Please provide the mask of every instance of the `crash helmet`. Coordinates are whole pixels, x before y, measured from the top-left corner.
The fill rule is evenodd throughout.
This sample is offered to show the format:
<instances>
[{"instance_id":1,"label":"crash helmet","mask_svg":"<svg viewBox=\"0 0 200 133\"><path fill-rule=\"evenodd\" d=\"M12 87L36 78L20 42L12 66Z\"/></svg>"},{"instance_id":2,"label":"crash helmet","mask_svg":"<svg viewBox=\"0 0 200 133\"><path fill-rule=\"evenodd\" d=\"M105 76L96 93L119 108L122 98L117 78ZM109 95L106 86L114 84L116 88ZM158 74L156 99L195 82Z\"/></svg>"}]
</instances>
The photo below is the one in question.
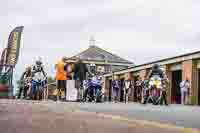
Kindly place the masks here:
<instances>
[{"instance_id":1,"label":"crash helmet","mask_svg":"<svg viewBox=\"0 0 200 133\"><path fill-rule=\"evenodd\" d=\"M94 74L95 76L96 72L96 65L94 64L90 64L89 67L90 73Z\"/></svg>"},{"instance_id":2,"label":"crash helmet","mask_svg":"<svg viewBox=\"0 0 200 133\"><path fill-rule=\"evenodd\" d=\"M40 57L39 56L35 62L36 66L41 66L42 64L42 58Z\"/></svg>"},{"instance_id":3,"label":"crash helmet","mask_svg":"<svg viewBox=\"0 0 200 133\"><path fill-rule=\"evenodd\" d=\"M160 67L160 65L159 64L155 64L151 67L155 70L155 69L159 69Z\"/></svg>"}]
</instances>

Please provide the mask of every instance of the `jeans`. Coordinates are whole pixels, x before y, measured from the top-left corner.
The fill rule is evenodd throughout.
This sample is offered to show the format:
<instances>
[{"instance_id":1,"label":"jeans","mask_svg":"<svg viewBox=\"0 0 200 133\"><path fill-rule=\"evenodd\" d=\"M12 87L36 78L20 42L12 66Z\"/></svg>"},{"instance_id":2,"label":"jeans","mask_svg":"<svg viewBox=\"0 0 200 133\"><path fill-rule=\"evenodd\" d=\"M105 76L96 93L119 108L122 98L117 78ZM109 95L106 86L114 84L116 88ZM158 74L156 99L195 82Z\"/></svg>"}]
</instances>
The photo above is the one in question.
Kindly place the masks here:
<instances>
[{"instance_id":1,"label":"jeans","mask_svg":"<svg viewBox=\"0 0 200 133\"><path fill-rule=\"evenodd\" d=\"M37 87L39 83L35 82L37 81L32 81L32 85L31 94L32 97L35 96ZM38 90L41 92L39 93L43 93L44 88L45 84L44 80L42 83L41 81L41 86L42 90Z\"/></svg>"},{"instance_id":2,"label":"jeans","mask_svg":"<svg viewBox=\"0 0 200 133\"><path fill-rule=\"evenodd\" d=\"M188 91L181 91L181 104L186 104L187 92Z\"/></svg>"}]
</instances>

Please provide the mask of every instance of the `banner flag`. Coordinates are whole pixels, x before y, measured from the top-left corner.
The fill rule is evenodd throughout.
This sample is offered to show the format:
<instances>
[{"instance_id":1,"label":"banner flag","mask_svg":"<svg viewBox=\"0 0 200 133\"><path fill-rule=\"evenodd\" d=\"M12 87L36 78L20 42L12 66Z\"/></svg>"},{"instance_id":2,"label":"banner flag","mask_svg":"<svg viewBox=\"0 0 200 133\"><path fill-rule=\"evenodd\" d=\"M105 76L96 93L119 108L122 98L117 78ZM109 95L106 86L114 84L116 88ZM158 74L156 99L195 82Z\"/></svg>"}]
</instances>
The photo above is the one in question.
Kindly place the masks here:
<instances>
[{"instance_id":1,"label":"banner flag","mask_svg":"<svg viewBox=\"0 0 200 133\"><path fill-rule=\"evenodd\" d=\"M6 65L9 65L14 67L16 64L18 60L20 49L20 47L21 35L24 27L22 26L18 26L20 27L17 27L11 32L9 36L8 41L6 56Z\"/></svg>"}]
</instances>

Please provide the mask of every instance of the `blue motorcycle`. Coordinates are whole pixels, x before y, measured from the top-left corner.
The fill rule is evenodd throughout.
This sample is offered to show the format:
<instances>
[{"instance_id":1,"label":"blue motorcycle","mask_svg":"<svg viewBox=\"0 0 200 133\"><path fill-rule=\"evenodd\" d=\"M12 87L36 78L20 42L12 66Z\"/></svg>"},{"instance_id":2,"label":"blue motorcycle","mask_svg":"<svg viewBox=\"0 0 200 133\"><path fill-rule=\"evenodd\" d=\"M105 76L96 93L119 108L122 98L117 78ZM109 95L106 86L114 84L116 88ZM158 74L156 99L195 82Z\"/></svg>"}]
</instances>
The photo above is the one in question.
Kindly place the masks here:
<instances>
[{"instance_id":1,"label":"blue motorcycle","mask_svg":"<svg viewBox=\"0 0 200 133\"><path fill-rule=\"evenodd\" d=\"M84 101L92 102L93 101L98 102L102 102L102 94L103 96L102 92L102 88L100 80L93 78L94 79L90 79L87 81L87 85L84 95Z\"/></svg>"},{"instance_id":2,"label":"blue motorcycle","mask_svg":"<svg viewBox=\"0 0 200 133\"><path fill-rule=\"evenodd\" d=\"M42 72L39 72L35 74L32 80L32 90L31 92L33 101L34 100L41 100L43 97L43 95L46 83L46 77L42 76L41 73Z\"/></svg>"}]
</instances>

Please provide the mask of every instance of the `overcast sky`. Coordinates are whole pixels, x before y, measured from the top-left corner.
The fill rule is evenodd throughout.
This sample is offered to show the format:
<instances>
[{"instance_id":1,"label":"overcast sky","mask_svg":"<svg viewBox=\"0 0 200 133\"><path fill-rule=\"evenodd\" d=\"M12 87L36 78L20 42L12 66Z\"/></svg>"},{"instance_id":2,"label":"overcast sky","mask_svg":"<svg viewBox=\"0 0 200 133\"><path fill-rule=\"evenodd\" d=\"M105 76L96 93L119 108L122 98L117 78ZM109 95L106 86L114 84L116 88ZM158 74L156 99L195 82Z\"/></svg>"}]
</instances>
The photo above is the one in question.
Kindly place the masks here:
<instances>
[{"instance_id":1,"label":"overcast sky","mask_svg":"<svg viewBox=\"0 0 200 133\"><path fill-rule=\"evenodd\" d=\"M1 0L0 5L0 52L7 44L7 40L9 33L15 26L24 25L25 27L22 40L22 47L20 55L20 59L17 65L16 69L15 77L18 77L19 73L23 70L26 64L32 63L34 57L38 56L42 56L48 66L48 71L52 68L57 58L64 55L71 56L85 49L89 46L89 40L90 36L94 36L97 41L97 45L122 57L130 60L138 64L163 58L170 57L181 54L199 50L200 48L200 0Z\"/></svg>"}]
</instances>

